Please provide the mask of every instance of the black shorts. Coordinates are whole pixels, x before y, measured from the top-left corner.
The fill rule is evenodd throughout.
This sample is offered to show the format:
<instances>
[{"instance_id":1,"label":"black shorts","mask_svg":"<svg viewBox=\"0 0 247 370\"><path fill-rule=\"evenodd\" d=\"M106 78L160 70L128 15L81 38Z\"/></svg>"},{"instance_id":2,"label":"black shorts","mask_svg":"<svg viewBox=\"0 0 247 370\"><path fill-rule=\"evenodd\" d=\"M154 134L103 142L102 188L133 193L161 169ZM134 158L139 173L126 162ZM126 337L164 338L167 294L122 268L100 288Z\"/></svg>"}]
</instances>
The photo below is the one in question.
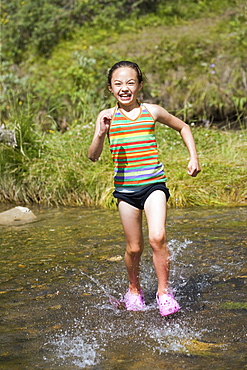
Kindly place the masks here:
<instances>
[{"instance_id":1,"label":"black shorts","mask_svg":"<svg viewBox=\"0 0 247 370\"><path fill-rule=\"evenodd\" d=\"M128 193L120 192L116 190L112 193L114 197L124 201L133 206L139 209L143 210L144 208L144 204L146 200L151 193L156 190L161 190L165 193L167 202L170 196L169 190L166 186L165 182L162 183L157 183L149 185L148 185L140 190L133 192Z\"/></svg>"}]
</instances>

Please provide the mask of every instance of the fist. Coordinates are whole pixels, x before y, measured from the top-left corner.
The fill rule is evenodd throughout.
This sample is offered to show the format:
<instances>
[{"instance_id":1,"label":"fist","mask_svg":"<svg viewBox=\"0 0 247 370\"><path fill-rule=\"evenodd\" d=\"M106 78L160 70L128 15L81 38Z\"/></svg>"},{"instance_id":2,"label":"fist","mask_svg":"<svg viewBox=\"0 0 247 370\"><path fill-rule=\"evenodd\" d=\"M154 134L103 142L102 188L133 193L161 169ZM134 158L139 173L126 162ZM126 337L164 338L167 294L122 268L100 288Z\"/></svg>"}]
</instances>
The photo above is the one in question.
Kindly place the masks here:
<instances>
[{"instance_id":1,"label":"fist","mask_svg":"<svg viewBox=\"0 0 247 370\"><path fill-rule=\"evenodd\" d=\"M111 114L106 112L107 113L105 113L101 116L100 123L100 127L101 131L105 133L106 132L108 132L111 122L112 116Z\"/></svg>"},{"instance_id":2,"label":"fist","mask_svg":"<svg viewBox=\"0 0 247 370\"><path fill-rule=\"evenodd\" d=\"M188 174L193 177L196 177L199 172L201 171L199 163L197 160L190 160L189 164L188 165Z\"/></svg>"}]
</instances>

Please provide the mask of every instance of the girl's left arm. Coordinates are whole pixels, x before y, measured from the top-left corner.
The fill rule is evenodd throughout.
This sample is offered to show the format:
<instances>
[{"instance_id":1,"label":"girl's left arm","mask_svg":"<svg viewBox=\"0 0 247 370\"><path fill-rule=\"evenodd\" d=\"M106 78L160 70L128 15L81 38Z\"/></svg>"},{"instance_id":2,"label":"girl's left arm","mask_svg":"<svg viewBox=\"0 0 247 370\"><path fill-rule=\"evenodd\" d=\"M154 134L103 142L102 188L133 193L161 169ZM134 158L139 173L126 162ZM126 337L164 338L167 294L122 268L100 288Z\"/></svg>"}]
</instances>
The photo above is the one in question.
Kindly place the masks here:
<instances>
[{"instance_id":1,"label":"girl's left arm","mask_svg":"<svg viewBox=\"0 0 247 370\"><path fill-rule=\"evenodd\" d=\"M169 113L163 108L157 105L147 104L147 107L155 120L172 128L179 132L189 152L190 156L190 160L188 166L188 174L193 177L197 176L197 174L201 171L197 153L194 139L191 131L189 126L184 122L178 118Z\"/></svg>"}]
</instances>

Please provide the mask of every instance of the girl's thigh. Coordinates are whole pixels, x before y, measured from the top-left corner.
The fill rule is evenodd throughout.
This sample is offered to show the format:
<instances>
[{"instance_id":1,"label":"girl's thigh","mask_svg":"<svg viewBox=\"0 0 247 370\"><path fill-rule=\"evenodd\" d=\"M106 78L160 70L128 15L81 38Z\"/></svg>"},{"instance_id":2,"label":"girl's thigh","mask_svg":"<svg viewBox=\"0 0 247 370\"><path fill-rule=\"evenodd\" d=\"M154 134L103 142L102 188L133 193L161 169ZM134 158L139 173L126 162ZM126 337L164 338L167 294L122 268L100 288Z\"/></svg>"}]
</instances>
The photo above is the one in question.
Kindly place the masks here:
<instances>
[{"instance_id":1,"label":"girl's thigh","mask_svg":"<svg viewBox=\"0 0 247 370\"><path fill-rule=\"evenodd\" d=\"M144 207L145 212L147 220L149 232L149 234L164 233L165 233L166 215L166 196L164 192L160 190L155 190L155 191L151 193L145 202Z\"/></svg>"},{"instance_id":2,"label":"girl's thigh","mask_svg":"<svg viewBox=\"0 0 247 370\"><path fill-rule=\"evenodd\" d=\"M129 244L134 245L139 244L137 245L143 244L142 221L142 210L138 209L127 203L119 199L118 208L123 228L125 234L126 240Z\"/></svg>"}]
</instances>

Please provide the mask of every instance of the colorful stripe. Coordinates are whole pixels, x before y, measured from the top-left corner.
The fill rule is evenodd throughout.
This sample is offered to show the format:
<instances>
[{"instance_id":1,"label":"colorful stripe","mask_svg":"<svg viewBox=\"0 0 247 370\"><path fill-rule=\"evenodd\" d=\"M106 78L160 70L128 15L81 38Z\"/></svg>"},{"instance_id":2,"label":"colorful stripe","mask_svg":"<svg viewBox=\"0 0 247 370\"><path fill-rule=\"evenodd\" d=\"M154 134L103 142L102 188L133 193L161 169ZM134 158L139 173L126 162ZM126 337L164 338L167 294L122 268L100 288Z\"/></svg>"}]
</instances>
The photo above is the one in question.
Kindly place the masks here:
<instances>
[{"instance_id":1,"label":"colorful stripe","mask_svg":"<svg viewBox=\"0 0 247 370\"><path fill-rule=\"evenodd\" d=\"M164 171L162 163L159 163L157 145L155 135L155 123L153 117L142 103L140 107L141 112L138 118L134 121L131 120L124 116L119 108L116 109L109 132L109 136L110 148L115 168L114 169L114 183L115 187L119 187L147 185L153 183L166 181L166 177Z\"/></svg>"}]
</instances>

